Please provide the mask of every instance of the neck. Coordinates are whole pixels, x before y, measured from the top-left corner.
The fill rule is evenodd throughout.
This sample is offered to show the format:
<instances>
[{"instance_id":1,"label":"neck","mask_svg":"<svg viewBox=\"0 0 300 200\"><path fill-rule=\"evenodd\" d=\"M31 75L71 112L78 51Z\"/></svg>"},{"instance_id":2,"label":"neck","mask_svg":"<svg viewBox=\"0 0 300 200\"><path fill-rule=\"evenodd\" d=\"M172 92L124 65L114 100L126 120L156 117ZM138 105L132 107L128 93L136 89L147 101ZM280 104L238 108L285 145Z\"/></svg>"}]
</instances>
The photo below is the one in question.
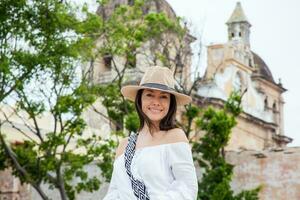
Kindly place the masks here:
<instances>
[{"instance_id":1,"label":"neck","mask_svg":"<svg viewBox=\"0 0 300 200\"><path fill-rule=\"evenodd\" d=\"M144 123L144 125L140 132L141 133L147 133L151 134L151 135L156 133L160 131L159 124L160 123L153 123L154 126L151 127L151 131L150 128L147 124L148 123Z\"/></svg>"}]
</instances>

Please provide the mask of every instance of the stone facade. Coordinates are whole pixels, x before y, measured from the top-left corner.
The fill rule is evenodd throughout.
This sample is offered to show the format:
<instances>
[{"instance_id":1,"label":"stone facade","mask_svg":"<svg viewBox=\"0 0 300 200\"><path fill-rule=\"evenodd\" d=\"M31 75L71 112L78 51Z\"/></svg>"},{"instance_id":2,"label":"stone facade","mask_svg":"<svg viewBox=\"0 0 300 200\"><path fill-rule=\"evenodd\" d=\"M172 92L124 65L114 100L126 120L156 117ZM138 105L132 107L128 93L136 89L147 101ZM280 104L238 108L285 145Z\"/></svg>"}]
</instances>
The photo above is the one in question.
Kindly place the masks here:
<instances>
[{"instance_id":1,"label":"stone facade","mask_svg":"<svg viewBox=\"0 0 300 200\"><path fill-rule=\"evenodd\" d=\"M300 147L291 147L289 148L282 148L260 151L247 151L237 152L233 151L227 152L226 158L231 164L235 165L234 172L234 176L231 185L234 190L238 192L244 189L252 189L258 186L262 186L262 189L260 193L260 200L296 200L300 199Z\"/></svg>"},{"instance_id":2,"label":"stone facade","mask_svg":"<svg viewBox=\"0 0 300 200\"><path fill-rule=\"evenodd\" d=\"M160 41L146 41L136 52L135 59L135 63L131 63L133 66L125 70L125 82L134 83L139 82L146 68L153 65L162 65L161 61L156 54L159 53L166 56L169 61L168 66L178 77L185 77L188 81L191 76L190 71L192 52L190 44L196 39L192 36L186 33L181 42L176 35L172 33L164 34ZM101 84L111 82L117 75L117 70L122 71L124 68L126 62L126 58L115 55L104 54L106 55L99 55L93 62L86 66L86 69L89 73L91 81L97 84ZM162 12L172 20L176 21L177 19L175 12L166 0L150 0L145 2L143 9L145 13ZM111 0L104 6L98 8L97 13L107 19L112 13L115 8L122 4L132 5L133 1L129 0ZM102 38L98 38L97 45L100 46L104 43ZM178 56L180 56L181 61L178 61ZM112 58L114 62L111 62Z\"/></svg>"},{"instance_id":3,"label":"stone facade","mask_svg":"<svg viewBox=\"0 0 300 200\"><path fill-rule=\"evenodd\" d=\"M31 199L30 188L29 186L25 184L21 184L19 180L11 175L11 170L8 169L4 171L0 171L0 200L29 200Z\"/></svg>"},{"instance_id":4,"label":"stone facade","mask_svg":"<svg viewBox=\"0 0 300 200\"><path fill-rule=\"evenodd\" d=\"M243 96L242 101L243 113L238 118L238 124L233 131L231 140L226 150L237 150L242 149L261 150L270 148L286 146L292 139L284 135L283 118L283 109L284 101L282 95L286 90L280 83L276 83L269 68L263 60L255 53L251 49L249 39L251 26L246 17L240 3L239 2L227 23L228 29L228 42L223 44L216 44L208 46L207 51L207 68L203 78L204 82L199 88L196 95L196 102L201 108L210 105L217 107L221 106L227 99L232 91L239 91Z\"/></svg>"}]
</instances>

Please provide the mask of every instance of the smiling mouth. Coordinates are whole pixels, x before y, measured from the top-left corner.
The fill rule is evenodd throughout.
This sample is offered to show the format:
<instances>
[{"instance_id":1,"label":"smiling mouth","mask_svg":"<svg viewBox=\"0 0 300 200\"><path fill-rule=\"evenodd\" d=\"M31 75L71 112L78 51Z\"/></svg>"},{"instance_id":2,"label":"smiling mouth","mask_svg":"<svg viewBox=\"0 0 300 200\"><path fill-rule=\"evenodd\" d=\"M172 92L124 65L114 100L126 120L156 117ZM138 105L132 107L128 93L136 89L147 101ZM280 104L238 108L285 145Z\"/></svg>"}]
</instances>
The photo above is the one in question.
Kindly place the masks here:
<instances>
[{"instance_id":1,"label":"smiling mouth","mask_svg":"<svg viewBox=\"0 0 300 200\"><path fill-rule=\"evenodd\" d=\"M161 113L162 111L162 109L149 108L147 109L153 113Z\"/></svg>"}]
</instances>

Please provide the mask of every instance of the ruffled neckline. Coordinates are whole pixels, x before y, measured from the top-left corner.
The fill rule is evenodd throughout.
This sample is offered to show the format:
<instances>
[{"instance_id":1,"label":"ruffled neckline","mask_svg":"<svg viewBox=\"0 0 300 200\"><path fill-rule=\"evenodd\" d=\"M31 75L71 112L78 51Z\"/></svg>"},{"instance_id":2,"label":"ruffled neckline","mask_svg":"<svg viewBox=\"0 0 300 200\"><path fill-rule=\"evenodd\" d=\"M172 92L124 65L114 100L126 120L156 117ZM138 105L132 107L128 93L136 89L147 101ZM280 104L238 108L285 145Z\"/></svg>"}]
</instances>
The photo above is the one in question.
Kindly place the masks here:
<instances>
[{"instance_id":1,"label":"ruffled neckline","mask_svg":"<svg viewBox=\"0 0 300 200\"><path fill-rule=\"evenodd\" d=\"M153 145L146 146L140 147L135 150L135 153L139 152L143 150L150 149L161 149L162 147L169 146L183 145L189 145L189 143L185 142L174 142L172 143L168 143ZM115 160L115 163L120 157L124 157L125 151L123 153L118 156Z\"/></svg>"}]
</instances>

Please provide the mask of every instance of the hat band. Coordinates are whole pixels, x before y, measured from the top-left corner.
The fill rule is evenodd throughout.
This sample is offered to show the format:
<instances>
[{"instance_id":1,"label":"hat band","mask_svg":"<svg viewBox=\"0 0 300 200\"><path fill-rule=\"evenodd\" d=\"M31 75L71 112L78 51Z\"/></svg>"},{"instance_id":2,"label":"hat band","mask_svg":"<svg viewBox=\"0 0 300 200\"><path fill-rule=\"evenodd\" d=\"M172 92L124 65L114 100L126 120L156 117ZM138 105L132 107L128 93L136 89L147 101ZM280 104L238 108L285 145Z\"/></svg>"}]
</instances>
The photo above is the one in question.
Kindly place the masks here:
<instances>
[{"instance_id":1,"label":"hat band","mask_svg":"<svg viewBox=\"0 0 300 200\"><path fill-rule=\"evenodd\" d=\"M166 85L161 84L157 83L145 83L140 86L142 86L146 87L155 88L167 91L169 90L174 91L176 90Z\"/></svg>"}]
</instances>

